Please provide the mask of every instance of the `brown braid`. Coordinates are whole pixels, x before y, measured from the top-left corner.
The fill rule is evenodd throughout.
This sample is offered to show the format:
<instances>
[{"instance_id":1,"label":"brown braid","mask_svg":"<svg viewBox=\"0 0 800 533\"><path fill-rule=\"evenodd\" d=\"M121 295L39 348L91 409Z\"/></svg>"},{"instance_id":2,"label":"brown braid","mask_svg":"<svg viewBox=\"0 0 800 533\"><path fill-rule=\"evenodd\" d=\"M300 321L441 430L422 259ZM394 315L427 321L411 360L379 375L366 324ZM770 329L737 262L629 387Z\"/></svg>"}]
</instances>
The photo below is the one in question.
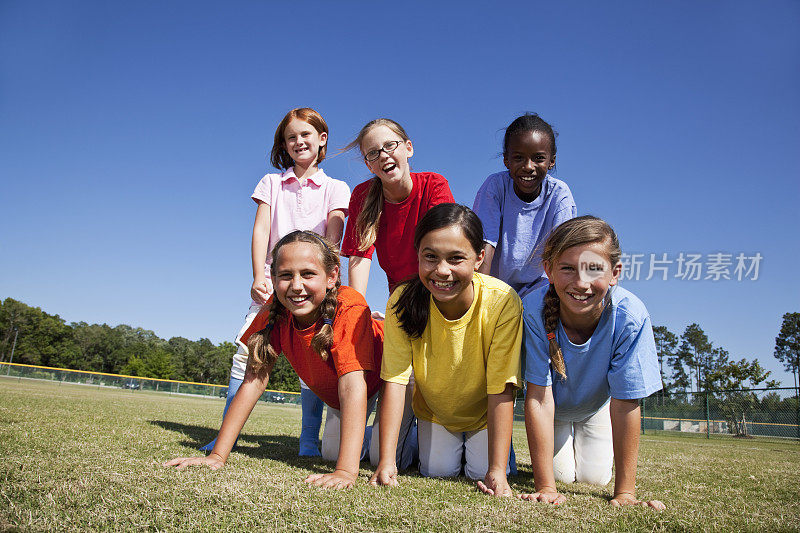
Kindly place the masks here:
<instances>
[{"instance_id":1,"label":"brown braid","mask_svg":"<svg viewBox=\"0 0 800 533\"><path fill-rule=\"evenodd\" d=\"M248 365L255 373L259 373L264 367L273 365L279 356L271 346L270 335L276 324L283 314L284 307L277 298L273 297L269 312L267 323L263 329L251 335L247 344L249 354L248 359Z\"/></svg>"},{"instance_id":2,"label":"brown braid","mask_svg":"<svg viewBox=\"0 0 800 533\"><path fill-rule=\"evenodd\" d=\"M338 300L338 290L340 286L340 280L337 279L335 287L329 290L320 306L320 319L322 322L322 326L319 331L315 334L311 341L311 346L321 357L323 361L327 361L330 354L330 349L333 343L333 321L336 312Z\"/></svg>"},{"instance_id":3,"label":"brown braid","mask_svg":"<svg viewBox=\"0 0 800 533\"><path fill-rule=\"evenodd\" d=\"M560 300L556 292L554 285L550 284L549 288L544 298L544 306L542 311L545 330L549 341L549 356L553 369L561 376L562 380L566 380L566 370L563 355L560 347L556 339L556 330L558 326L560 314Z\"/></svg>"}]
</instances>

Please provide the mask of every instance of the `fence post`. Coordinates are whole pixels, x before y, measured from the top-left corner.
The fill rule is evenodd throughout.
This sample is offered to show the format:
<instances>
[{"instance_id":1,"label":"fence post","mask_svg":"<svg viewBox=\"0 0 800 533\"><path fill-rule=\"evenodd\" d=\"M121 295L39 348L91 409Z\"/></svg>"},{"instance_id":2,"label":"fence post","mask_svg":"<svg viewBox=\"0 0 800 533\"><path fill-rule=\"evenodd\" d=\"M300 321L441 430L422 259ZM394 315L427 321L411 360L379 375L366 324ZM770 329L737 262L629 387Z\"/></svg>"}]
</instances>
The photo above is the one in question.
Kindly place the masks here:
<instances>
[{"instance_id":1,"label":"fence post","mask_svg":"<svg viewBox=\"0 0 800 533\"><path fill-rule=\"evenodd\" d=\"M710 439L710 423L709 400L709 394L707 389L705 392L706 415L707 429L707 439Z\"/></svg>"}]
</instances>

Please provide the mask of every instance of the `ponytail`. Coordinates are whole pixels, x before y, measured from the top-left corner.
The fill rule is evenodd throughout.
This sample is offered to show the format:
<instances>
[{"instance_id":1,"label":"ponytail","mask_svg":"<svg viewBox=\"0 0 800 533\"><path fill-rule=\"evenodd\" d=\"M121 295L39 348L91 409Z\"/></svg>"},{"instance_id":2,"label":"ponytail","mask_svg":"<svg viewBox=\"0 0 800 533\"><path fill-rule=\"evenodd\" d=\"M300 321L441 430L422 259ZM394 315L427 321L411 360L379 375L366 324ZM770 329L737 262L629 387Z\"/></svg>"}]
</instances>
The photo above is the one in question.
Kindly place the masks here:
<instances>
[{"instance_id":1,"label":"ponytail","mask_svg":"<svg viewBox=\"0 0 800 533\"><path fill-rule=\"evenodd\" d=\"M383 209L384 199L382 183L378 177L373 177L371 181L369 189L364 201L361 211L356 220L356 232L359 240L358 247L359 251L364 251L371 247L375 242L377 237L378 228Z\"/></svg>"},{"instance_id":2,"label":"ponytail","mask_svg":"<svg viewBox=\"0 0 800 533\"><path fill-rule=\"evenodd\" d=\"M401 328L410 338L418 338L422 336L428 324L430 309L430 293L417 275L410 280L402 283L402 292L392 308L396 314Z\"/></svg>"},{"instance_id":3,"label":"ponytail","mask_svg":"<svg viewBox=\"0 0 800 533\"><path fill-rule=\"evenodd\" d=\"M551 365L556 372L561 376L562 380L566 380L566 370L562 351L556 339L556 331L560 318L560 300L556 292L554 285L550 284L549 288L544 297L544 306L542 312L545 330L549 343L549 354Z\"/></svg>"}]
</instances>

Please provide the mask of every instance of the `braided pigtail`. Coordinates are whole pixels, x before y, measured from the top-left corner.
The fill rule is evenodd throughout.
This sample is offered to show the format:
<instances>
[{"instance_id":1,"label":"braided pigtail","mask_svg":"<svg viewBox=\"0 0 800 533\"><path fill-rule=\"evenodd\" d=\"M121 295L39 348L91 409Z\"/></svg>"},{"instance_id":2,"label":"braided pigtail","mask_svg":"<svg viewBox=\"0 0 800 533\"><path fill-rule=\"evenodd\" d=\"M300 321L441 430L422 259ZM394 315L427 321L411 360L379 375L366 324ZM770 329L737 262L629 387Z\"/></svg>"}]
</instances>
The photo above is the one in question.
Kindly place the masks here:
<instances>
[{"instance_id":1,"label":"braided pigtail","mask_svg":"<svg viewBox=\"0 0 800 533\"><path fill-rule=\"evenodd\" d=\"M311 346L321 357L323 361L327 361L333 341L333 322L336 311L338 299L338 289L341 282L337 279L335 286L327 292L323 301L320 305L320 317L323 323L321 328L314 336L311 341Z\"/></svg>"},{"instance_id":2,"label":"braided pigtail","mask_svg":"<svg viewBox=\"0 0 800 533\"><path fill-rule=\"evenodd\" d=\"M549 343L549 355L552 367L560 375L563 381L567 379L565 364L561 349L556 339L556 331L560 318L560 300L556 292L554 285L550 284L549 288L544 297L543 318L545 329Z\"/></svg>"},{"instance_id":3,"label":"braided pigtail","mask_svg":"<svg viewBox=\"0 0 800 533\"><path fill-rule=\"evenodd\" d=\"M376 239L384 202L383 186L379 178L374 176L371 181L370 187L366 197L361 211L356 220L356 233L359 239L358 248L361 251L365 251L373 245Z\"/></svg>"},{"instance_id":4,"label":"braided pigtail","mask_svg":"<svg viewBox=\"0 0 800 533\"><path fill-rule=\"evenodd\" d=\"M283 313L284 308L277 298L273 297L269 312L267 323L263 329L251 335L247 343L249 355L248 360L248 365L255 373L259 373L264 367L273 365L277 359L279 354L276 353L270 342L270 335L277 321Z\"/></svg>"}]
</instances>

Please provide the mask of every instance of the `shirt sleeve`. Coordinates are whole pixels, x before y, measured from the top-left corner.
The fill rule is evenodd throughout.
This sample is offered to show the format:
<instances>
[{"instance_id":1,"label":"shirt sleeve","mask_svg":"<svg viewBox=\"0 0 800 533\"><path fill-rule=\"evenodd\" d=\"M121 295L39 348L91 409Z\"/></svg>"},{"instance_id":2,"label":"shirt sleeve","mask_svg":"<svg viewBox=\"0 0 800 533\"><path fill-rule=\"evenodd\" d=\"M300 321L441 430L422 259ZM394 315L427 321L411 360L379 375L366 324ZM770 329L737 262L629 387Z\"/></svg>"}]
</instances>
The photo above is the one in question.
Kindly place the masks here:
<instances>
[{"instance_id":1,"label":"shirt sleeve","mask_svg":"<svg viewBox=\"0 0 800 533\"><path fill-rule=\"evenodd\" d=\"M387 304L386 317L384 324L384 349L381 372L381 377L384 381L406 385L409 383L412 367L412 358L413 352L410 338L401 328L395 312L392 308L403 288L396 290Z\"/></svg>"},{"instance_id":2,"label":"shirt sleeve","mask_svg":"<svg viewBox=\"0 0 800 533\"><path fill-rule=\"evenodd\" d=\"M344 182L340 180L336 180L332 179L333 185L328 206L328 213L335 210L343 210L346 217L349 210L349 205L351 194L349 186Z\"/></svg>"},{"instance_id":3,"label":"shirt sleeve","mask_svg":"<svg viewBox=\"0 0 800 533\"><path fill-rule=\"evenodd\" d=\"M570 190L567 188L563 196L560 200L553 220L553 228L559 226L560 224L577 216L577 210L576 205Z\"/></svg>"},{"instance_id":4,"label":"shirt sleeve","mask_svg":"<svg viewBox=\"0 0 800 533\"><path fill-rule=\"evenodd\" d=\"M448 183L447 179L440 175L434 173L435 179L432 180L428 204L428 209L436 205L443 203L455 203L455 201Z\"/></svg>"},{"instance_id":5,"label":"shirt sleeve","mask_svg":"<svg viewBox=\"0 0 800 533\"><path fill-rule=\"evenodd\" d=\"M374 335L371 314L369 308L365 306L348 306L335 318L334 327L334 339L331 354L338 377L357 370L371 371L377 371L373 343Z\"/></svg>"},{"instance_id":6,"label":"shirt sleeve","mask_svg":"<svg viewBox=\"0 0 800 533\"><path fill-rule=\"evenodd\" d=\"M530 302L532 295L525 298L523 313L523 342L522 355L525 359L525 381L540 386L552 386L549 353L549 342L544 331L543 323L540 315L541 307L537 302ZM539 295L538 291L531 294Z\"/></svg>"},{"instance_id":7,"label":"shirt sleeve","mask_svg":"<svg viewBox=\"0 0 800 533\"><path fill-rule=\"evenodd\" d=\"M341 248L341 255L346 257L353 256L371 259L374 252L374 245L363 251L358 249L359 239L356 230L356 224L357 218L361 211L366 197L366 191L362 194L358 187L353 192L350 199L348 213L348 218Z\"/></svg>"},{"instance_id":8,"label":"shirt sleeve","mask_svg":"<svg viewBox=\"0 0 800 533\"><path fill-rule=\"evenodd\" d=\"M488 355L486 372L487 380L487 394L500 394L505 390L506 384L510 383L518 389L522 386L521 378L520 353L523 333L521 316L522 308L519 298L513 290L508 293L504 302L497 302L503 306L493 333Z\"/></svg>"},{"instance_id":9,"label":"shirt sleeve","mask_svg":"<svg viewBox=\"0 0 800 533\"><path fill-rule=\"evenodd\" d=\"M646 397L662 388L660 374L658 367L657 354L650 318L648 315L640 327L633 321L626 322L617 342L612 357L608 374L608 380L611 397L618 399L637 399Z\"/></svg>"},{"instance_id":10,"label":"shirt sleeve","mask_svg":"<svg viewBox=\"0 0 800 533\"><path fill-rule=\"evenodd\" d=\"M489 177L483 184L478 191L475 198L473 206L473 210L481 220L484 231L484 241L496 248L499 238L500 227L502 215L502 191L498 191L494 184L494 180Z\"/></svg>"},{"instance_id":11,"label":"shirt sleeve","mask_svg":"<svg viewBox=\"0 0 800 533\"><path fill-rule=\"evenodd\" d=\"M263 177L256 186L251 197L256 203L261 202L271 206L272 181L269 174Z\"/></svg>"}]
</instances>

